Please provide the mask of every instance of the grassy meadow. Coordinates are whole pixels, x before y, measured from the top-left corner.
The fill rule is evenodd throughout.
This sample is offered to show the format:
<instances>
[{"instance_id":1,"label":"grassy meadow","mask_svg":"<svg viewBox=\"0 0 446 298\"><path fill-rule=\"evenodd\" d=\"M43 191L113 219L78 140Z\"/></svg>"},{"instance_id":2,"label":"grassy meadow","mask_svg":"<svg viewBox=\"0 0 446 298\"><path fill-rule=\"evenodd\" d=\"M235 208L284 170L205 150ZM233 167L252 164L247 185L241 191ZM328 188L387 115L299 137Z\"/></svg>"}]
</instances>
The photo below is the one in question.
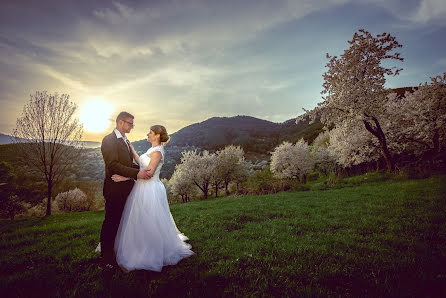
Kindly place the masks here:
<instances>
[{"instance_id":1,"label":"grassy meadow","mask_svg":"<svg viewBox=\"0 0 446 298\"><path fill-rule=\"evenodd\" d=\"M308 191L286 192L269 195L223 198L172 205L171 210L179 229L189 237L195 254L176 265L165 267L161 273L138 271L128 273L116 272L111 279L104 279L97 265L99 255L93 251L97 245L104 211L54 215L49 217L0 221L0 296L108 296L190 296L194 297L245 296L419 296L427 297L446 296L446 175L414 180L383 176L364 175L347 179L336 187L327 189L321 182L310 183Z\"/></svg>"}]
</instances>

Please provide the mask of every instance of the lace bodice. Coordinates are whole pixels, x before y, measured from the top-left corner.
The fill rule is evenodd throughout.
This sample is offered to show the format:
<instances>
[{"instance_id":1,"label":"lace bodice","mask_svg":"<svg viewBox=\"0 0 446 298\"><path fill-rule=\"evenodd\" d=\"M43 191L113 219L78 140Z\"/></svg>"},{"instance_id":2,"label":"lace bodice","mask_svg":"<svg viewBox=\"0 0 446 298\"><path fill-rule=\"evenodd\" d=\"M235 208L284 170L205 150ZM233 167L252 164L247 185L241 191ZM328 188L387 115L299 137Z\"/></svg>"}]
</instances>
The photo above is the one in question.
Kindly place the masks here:
<instances>
[{"instance_id":1,"label":"lace bodice","mask_svg":"<svg viewBox=\"0 0 446 298\"><path fill-rule=\"evenodd\" d=\"M151 160L149 156L149 154L155 151L160 151L160 152L162 156L161 160L156 169L152 178L159 179L159 176L161 168L164 162L164 149L162 145L158 145L160 146L151 147L151 148L147 150L147 152L141 155L139 163L140 169L145 169L148 167Z\"/></svg>"}]
</instances>

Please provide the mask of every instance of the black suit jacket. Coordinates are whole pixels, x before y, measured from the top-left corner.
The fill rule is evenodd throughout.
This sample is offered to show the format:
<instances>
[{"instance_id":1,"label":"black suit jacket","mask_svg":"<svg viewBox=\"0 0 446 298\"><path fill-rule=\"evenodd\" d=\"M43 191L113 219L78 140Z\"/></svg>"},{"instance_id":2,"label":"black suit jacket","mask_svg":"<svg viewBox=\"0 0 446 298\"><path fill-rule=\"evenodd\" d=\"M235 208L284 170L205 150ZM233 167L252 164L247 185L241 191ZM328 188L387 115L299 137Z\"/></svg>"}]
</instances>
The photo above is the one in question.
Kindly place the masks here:
<instances>
[{"instance_id":1,"label":"black suit jacket","mask_svg":"<svg viewBox=\"0 0 446 298\"><path fill-rule=\"evenodd\" d=\"M126 198L130 192L136 179L139 171L139 166L133 163L133 158L123 138L117 138L116 134L113 132L102 139L101 150L105 165L105 172L103 194L106 199L114 197L121 198ZM125 177L134 178L129 180L121 182L115 182L110 178L114 174L118 174Z\"/></svg>"}]
</instances>

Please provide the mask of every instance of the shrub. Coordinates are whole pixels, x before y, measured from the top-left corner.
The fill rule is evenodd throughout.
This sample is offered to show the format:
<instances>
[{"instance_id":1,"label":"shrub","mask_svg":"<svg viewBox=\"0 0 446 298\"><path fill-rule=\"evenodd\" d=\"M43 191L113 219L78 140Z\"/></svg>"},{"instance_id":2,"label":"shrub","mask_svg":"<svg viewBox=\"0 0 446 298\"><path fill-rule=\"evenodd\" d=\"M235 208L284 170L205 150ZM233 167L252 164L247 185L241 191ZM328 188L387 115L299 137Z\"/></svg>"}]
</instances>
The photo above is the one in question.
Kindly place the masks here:
<instances>
[{"instance_id":1,"label":"shrub","mask_svg":"<svg viewBox=\"0 0 446 298\"><path fill-rule=\"evenodd\" d=\"M88 198L88 196L78 188L65 192L59 193L56 197L54 201L55 204L61 212L72 212L87 211L91 210L94 205L94 199Z\"/></svg>"}]
</instances>

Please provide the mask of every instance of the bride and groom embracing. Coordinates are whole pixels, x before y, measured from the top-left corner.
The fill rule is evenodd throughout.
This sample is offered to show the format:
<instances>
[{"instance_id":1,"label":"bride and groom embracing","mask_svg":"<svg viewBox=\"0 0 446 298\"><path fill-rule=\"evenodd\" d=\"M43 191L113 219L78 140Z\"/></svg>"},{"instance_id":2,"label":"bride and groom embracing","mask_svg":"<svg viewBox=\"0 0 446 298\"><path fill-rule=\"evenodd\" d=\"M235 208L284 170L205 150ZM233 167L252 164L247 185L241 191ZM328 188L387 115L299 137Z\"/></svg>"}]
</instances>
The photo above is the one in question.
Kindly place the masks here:
<instances>
[{"instance_id":1,"label":"bride and groom embracing","mask_svg":"<svg viewBox=\"0 0 446 298\"><path fill-rule=\"evenodd\" d=\"M164 144L170 139L164 126L156 125L152 126L147 136L152 146L147 152L139 156L126 136L134 126L134 116L126 112L121 112L117 117L114 131L102 139L101 150L105 165L105 174L103 192L105 200L105 218L103 222L98 249L101 251L102 265L105 270L112 270L117 264L125 271L141 269L161 272L163 266L177 264L180 260L193 254L191 246L184 241L189 239L178 230L169 209L165 187L159 178L160 170L164 161ZM135 165L134 160L139 164Z\"/></svg>"}]
</instances>

